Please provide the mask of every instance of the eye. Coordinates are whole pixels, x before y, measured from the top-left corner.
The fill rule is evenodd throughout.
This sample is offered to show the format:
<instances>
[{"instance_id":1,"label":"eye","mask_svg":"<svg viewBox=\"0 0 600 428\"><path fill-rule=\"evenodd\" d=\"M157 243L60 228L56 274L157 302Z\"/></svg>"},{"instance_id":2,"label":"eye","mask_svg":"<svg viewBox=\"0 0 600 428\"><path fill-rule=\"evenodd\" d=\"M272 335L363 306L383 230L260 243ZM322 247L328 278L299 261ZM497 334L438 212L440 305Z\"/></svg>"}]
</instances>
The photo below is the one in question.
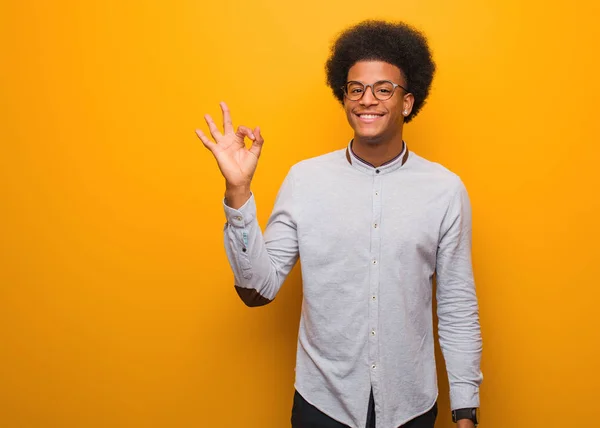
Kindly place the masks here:
<instances>
[{"instance_id":1,"label":"eye","mask_svg":"<svg viewBox=\"0 0 600 428\"><path fill-rule=\"evenodd\" d=\"M349 82L346 87L346 90L347 94L353 95L357 96L362 94L364 92L364 88L363 85L357 82Z\"/></svg>"}]
</instances>

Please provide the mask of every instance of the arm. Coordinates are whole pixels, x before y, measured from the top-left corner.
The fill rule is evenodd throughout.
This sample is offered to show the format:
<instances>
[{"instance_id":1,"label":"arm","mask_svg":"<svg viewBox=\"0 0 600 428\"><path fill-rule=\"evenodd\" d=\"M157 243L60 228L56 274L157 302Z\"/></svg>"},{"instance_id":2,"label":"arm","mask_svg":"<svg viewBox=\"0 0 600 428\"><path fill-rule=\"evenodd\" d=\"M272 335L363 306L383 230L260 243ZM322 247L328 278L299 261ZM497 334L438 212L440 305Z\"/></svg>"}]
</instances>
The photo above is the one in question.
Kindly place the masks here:
<instances>
[{"instance_id":1,"label":"arm","mask_svg":"<svg viewBox=\"0 0 600 428\"><path fill-rule=\"evenodd\" d=\"M241 126L234 132L230 114L226 103L221 103L224 131L222 135L210 116L204 116L215 142L211 141L201 130L195 130L198 136L215 157L220 170L226 181L226 188L224 206L227 222L224 233L226 252L235 277L235 286L239 295L248 306L261 306L273 300L285 278L296 262L298 253L295 223L292 216L293 188L293 180L290 173L281 188L272 214L263 237L256 218L256 208L254 198L250 190L251 181L256 169L264 141L258 127L253 131L249 128ZM253 143L247 150L244 141L247 136Z\"/></svg>"},{"instance_id":2,"label":"arm","mask_svg":"<svg viewBox=\"0 0 600 428\"><path fill-rule=\"evenodd\" d=\"M479 387L483 378L480 367L482 344L479 321L478 306L473 276L471 257L471 210L469 197L463 184L460 180L443 221L438 249L436 273L437 283L437 311L439 323L438 327L440 346L446 362L450 387L451 409L479 407Z\"/></svg>"},{"instance_id":3,"label":"arm","mask_svg":"<svg viewBox=\"0 0 600 428\"><path fill-rule=\"evenodd\" d=\"M232 209L226 202L224 206L227 222L224 233L226 252L232 269L234 273L236 291L247 306L260 306L269 303L274 299L282 284L298 259L298 247L296 225L293 215L293 178L291 170L279 190L273 211L270 217L263 237L256 218L256 207L253 194L239 210Z\"/></svg>"}]
</instances>

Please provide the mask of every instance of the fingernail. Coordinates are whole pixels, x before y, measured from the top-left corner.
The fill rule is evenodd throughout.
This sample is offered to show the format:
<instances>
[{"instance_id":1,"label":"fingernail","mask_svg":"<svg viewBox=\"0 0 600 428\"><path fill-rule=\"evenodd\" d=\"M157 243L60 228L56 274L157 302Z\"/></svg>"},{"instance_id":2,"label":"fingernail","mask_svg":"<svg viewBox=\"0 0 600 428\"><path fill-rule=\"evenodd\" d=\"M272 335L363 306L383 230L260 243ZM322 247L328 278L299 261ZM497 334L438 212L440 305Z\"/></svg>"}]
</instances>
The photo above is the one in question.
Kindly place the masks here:
<instances>
[{"instance_id":1,"label":"fingernail","mask_svg":"<svg viewBox=\"0 0 600 428\"><path fill-rule=\"evenodd\" d=\"M253 133L251 133L250 136L251 139L255 139L255 137Z\"/></svg>"}]
</instances>

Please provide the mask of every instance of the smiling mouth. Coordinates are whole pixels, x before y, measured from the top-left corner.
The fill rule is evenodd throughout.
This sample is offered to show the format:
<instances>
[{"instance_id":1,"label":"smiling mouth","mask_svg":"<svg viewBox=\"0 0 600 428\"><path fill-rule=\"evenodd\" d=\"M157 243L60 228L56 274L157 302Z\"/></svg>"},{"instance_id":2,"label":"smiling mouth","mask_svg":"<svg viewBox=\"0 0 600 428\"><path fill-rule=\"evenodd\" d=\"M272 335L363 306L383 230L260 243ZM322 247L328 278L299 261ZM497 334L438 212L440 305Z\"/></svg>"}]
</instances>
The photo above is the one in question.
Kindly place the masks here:
<instances>
[{"instance_id":1,"label":"smiling mouth","mask_svg":"<svg viewBox=\"0 0 600 428\"><path fill-rule=\"evenodd\" d=\"M383 114L374 114L371 113L367 114L356 114L360 120L362 122L369 123L373 122L377 120L383 116Z\"/></svg>"}]
</instances>

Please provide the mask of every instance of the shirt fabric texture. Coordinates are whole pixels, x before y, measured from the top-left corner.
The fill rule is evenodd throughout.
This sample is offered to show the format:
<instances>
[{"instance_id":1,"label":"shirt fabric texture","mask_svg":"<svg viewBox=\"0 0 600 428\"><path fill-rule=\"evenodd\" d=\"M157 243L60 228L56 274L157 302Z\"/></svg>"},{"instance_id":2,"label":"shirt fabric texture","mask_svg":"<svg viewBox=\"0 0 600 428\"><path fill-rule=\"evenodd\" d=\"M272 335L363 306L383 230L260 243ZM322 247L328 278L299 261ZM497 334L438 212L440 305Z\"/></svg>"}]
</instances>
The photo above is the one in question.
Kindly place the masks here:
<instances>
[{"instance_id":1,"label":"shirt fabric texture","mask_svg":"<svg viewBox=\"0 0 600 428\"><path fill-rule=\"evenodd\" d=\"M378 428L396 428L434 407L438 394L434 348L432 305L433 279L435 273L439 340L449 376L451 408L479 407L479 387L483 378L480 367L482 345L471 257L471 209L467 190L458 176L439 164L429 161L406 149L394 160L375 168L352 153L351 142L347 148L300 162L291 168L280 189L263 235L257 221L254 194L238 211L223 203L227 221L224 232L225 249L235 277L235 289L249 307L265 304L273 300L295 263L300 259L303 284L303 296L297 348L295 389L310 403L329 416L353 428L363 428L367 417L369 394L373 390Z\"/></svg>"}]
</instances>

